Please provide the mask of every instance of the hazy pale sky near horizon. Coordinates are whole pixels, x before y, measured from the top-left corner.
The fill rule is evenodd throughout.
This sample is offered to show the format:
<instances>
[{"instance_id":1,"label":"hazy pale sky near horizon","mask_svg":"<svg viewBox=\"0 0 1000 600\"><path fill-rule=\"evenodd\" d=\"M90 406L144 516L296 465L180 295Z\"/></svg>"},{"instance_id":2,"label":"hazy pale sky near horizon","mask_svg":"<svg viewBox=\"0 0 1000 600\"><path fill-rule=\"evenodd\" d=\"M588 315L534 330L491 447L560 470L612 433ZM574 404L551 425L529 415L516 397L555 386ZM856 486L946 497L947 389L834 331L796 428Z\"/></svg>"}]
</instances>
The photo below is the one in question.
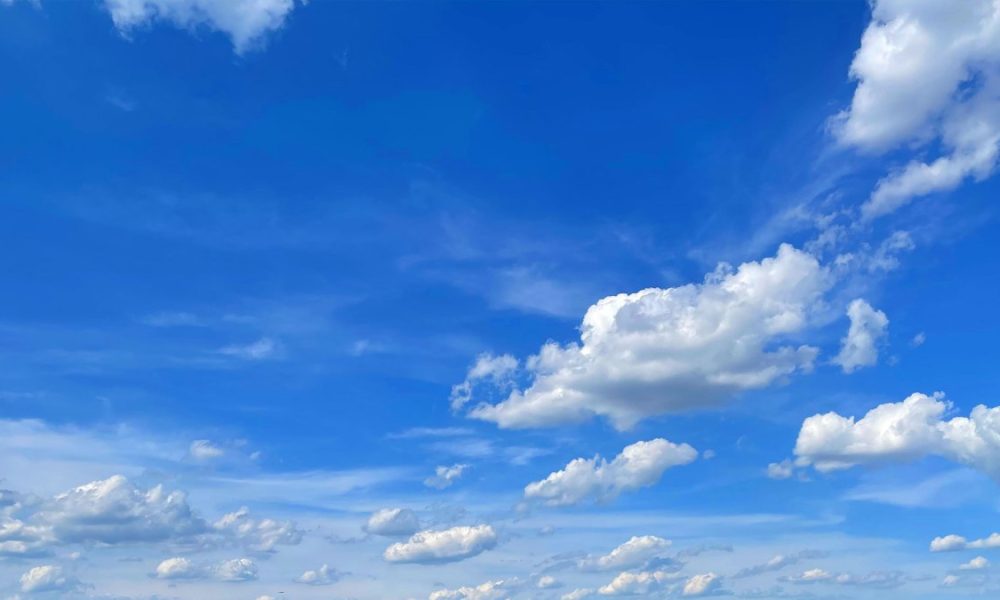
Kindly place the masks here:
<instances>
[{"instance_id":1,"label":"hazy pale sky near horizon","mask_svg":"<svg viewBox=\"0 0 1000 600\"><path fill-rule=\"evenodd\" d=\"M0 199L0 600L217 600L572 600L621 596L922 600L986 598L1000 594L1000 514L999 279L1000 0L832 2L344 2L329 0L0 0Z\"/></svg>"}]
</instances>

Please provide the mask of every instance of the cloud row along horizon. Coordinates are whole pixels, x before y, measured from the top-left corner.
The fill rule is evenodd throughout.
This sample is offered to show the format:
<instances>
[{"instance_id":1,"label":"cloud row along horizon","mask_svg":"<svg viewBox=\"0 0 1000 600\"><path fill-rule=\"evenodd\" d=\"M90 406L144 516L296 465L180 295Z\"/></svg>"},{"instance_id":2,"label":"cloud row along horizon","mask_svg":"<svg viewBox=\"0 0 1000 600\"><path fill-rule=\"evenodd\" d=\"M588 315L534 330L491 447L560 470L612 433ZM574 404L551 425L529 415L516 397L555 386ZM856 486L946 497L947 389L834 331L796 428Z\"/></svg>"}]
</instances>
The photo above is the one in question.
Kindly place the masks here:
<instances>
[{"instance_id":1,"label":"cloud row along horizon","mask_svg":"<svg viewBox=\"0 0 1000 600\"><path fill-rule=\"evenodd\" d=\"M1000 357L1000 218L1000 0L862 0L833 3L349 3L288 0L0 0L0 54L9 93L0 95L3 292L0 296L0 600L576 600L614 597L899 600L962 600L1000 595L1000 405L996 364Z\"/></svg>"}]
</instances>

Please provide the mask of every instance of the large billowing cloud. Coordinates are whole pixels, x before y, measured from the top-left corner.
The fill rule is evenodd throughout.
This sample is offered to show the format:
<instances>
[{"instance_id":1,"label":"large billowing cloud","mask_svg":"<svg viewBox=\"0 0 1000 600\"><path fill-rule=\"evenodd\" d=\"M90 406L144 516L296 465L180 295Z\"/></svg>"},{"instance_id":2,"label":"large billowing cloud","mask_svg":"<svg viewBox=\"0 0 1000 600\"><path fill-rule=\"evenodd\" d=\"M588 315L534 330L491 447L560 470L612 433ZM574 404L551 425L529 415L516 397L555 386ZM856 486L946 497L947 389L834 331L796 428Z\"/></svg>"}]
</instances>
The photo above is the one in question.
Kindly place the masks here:
<instances>
[{"instance_id":1,"label":"large billowing cloud","mask_svg":"<svg viewBox=\"0 0 1000 600\"><path fill-rule=\"evenodd\" d=\"M116 28L125 35L159 21L165 22L180 28L192 30L203 28L222 32L229 37L236 53L241 54L261 43L266 35L281 28L289 13L295 8L295 0L104 0L104 4L111 16Z\"/></svg>"},{"instance_id":2,"label":"large billowing cloud","mask_svg":"<svg viewBox=\"0 0 1000 600\"><path fill-rule=\"evenodd\" d=\"M477 526L459 526L444 530L429 530L416 533L405 542L396 543L388 547L383 554L386 561L401 563L438 563L458 561L477 555L496 546L497 534L490 525L479 525Z\"/></svg>"},{"instance_id":3,"label":"large billowing cloud","mask_svg":"<svg viewBox=\"0 0 1000 600\"><path fill-rule=\"evenodd\" d=\"M989 408L981 405L974 408L969 417L942 418L951 406L939 395L931 396L915 393L901 402L883 404L873 409L859 420L832 412L807 418L802 425L794 451L801 466L812 465L822 471L848 468L856 465L911 460L930 455L939 456L978 470L1000 480L1000 407Z\"/></svg>"},{"instance_id":4,"label":"large billowing cloud","mask_svg":"<svg viewBox=\"0 0 1000 600\"><path fill-rule=\"evenodd\" d=\"M734 268L722 264L701 283L671 288L650 288L634 293L606 297L589 308L582 322L580 343L560 344L549 342L525 362L525 371L531 383L524 389L516 389L496 405L482 402L472 408L469 415L508 428L540 427L581 421L596 415L609 418L616 427L626 429L645 417L717 405L742 391L767 387L799 371L811 369L818 349L793 343L792 338L812 324L824 293L832 284L831 277L812 255L782 244L776 256Z\"/></svg>"},{"instance_id":5,"label":"large billowing cloud","mask_svg":"<svg viewBox=\"0 0 1000 600\"><path fill-rule=\"evenodd\" d=\"M885 337L889 322L884 312L875 309L863 299L856 299L850 303L847 313L850 320L850 326L847 334L842 340L841 349L834 362L840 365L845 373L851 373L860 368L874 365L878 362L879 344L881 339Z\"/></svg>"},{"instance_id":6,"label":"large billowing cloud","mask_svg":"<svg viewBox=\"0 0 1000 600\"><path fill-rule=\"evenodd\" d=\"M992 0L966 0L959 2L941 2L934 0L874 0L871 21L863 36L860 47L851 66L851 75L858 83L850 108L837 117L834 129L841 142L867 151L882 152L902 145L940 147L936 157L915 159L882 179L863 208L864 217L871 218L894 211L917 196L952 189L968 178L982 179L994 172L1000 152L1000 4Z\"/></svg>"},{"instance_id":7,"label":"large billowing cloud","mask_svg":"<svg viewBox=\"0 0 1000 600\"><path fill-rule=\"evenodd\" d=\"M563 506L576 504L586 500L609 502L622 493L653 485L659 481L664 471L672 467L692 463L698 456L698 452L688 444L675 444L661 438L648 441L640 441L626 447L610 463L598 455L591 459L579 458L573 460L562 470L554 472L544 479L527 485L524 491L524 500L552 506Z\"/></svg>"}]
</instances>

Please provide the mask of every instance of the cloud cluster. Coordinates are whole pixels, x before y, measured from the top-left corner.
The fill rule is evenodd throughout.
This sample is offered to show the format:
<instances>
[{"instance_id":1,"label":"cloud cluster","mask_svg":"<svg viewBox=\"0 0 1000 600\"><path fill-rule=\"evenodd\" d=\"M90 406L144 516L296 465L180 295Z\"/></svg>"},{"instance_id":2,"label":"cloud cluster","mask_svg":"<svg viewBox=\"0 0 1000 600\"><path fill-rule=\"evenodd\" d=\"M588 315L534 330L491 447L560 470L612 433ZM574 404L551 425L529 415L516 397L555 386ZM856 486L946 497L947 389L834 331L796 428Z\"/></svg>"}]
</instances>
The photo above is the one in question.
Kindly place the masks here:
<instances>
[{"instance_id":1,"label":"cloud cluster","mask_svg":"<svg viewBox=\"0 0 1000 600\"><path fill-rule=\"evenodd\" d=\"M109 13L116 28L123 34L128 35L161 20L182 29L195 30L201 28L223 32L229 37L237 54L242 54L262 43L266 35L280 29L295 6L295 0L104 0L104 6Z\"/></svg>"},{"instance_id":2,"label":"cloud cluster","mask_svg":"<svg viewBox=\"0 0 1000 600\"><path fill-rule=\"evenodd\" d=\"M916 159L882 179L862 209L863 217L874 218L894 211L918 196L954 188L967 178L984 179L994 172L1000 153L1000 5L990 0L970 0L958 3L902 0L875 0L871 19L851 66L851 75L858 83L850 108L835 118L834 131L842 143L871 152L881 152L904 145L912 147L941 147L938 157L931 159Z\"/></svg>"},{"instance_id":3,"label":"cloud cluster","mask_svg":"<svg viewBox=\"0 0 1000 600\"><path fill-rule=\"evenodd\" d=\"M640 441L625 447L610 463L598 455L591 459L579 458L572 460L564 469L552 473L542 480L528 484L524 491L524 500L552 506L563 506L576 504L586 500L609 502L624 492L631 491L657 483L668 468L689 464L698 458L698 452L688 444L675 444L664 439L659 438L648 441Z\"/></svg>"},{"instance_id":4,"label":"cloud cluster","mask_svg":"<svg viewBox=\"0 0 1000 600\"><path fill-rule=\"evenodd\" d=\"M483 524L476 526L459 526L444 530L427 530L416 533L406 541L391 545L384 552L385 561L399 563L441 563L461 560L475 556L496 546L497 542L497 534L491 526Z\"/></svg>"},{"instance_id":5,"label":"cloud cluster","mask_svg":"<svg viewBox=\"0 0 1000 600\"><path fill-rule=\"evenodd\" d=\"M1000 478L1000 407L989 408L980 404L972 410L970 417L958 417L944 421L943 416L952 407L940 395L930 396L916 392L901 402L883 404L873 409L859 420L832 412L810 417L803 422L795 447L797 462L800 466L812 465L820 471L830 471L865 464L911 460L930 455L935 455L978 470L996 479Z\"/></svg>"},{"instance_id":6,"label":"cloud cluster","mask_svg":"<svg viewBox=\"0 0 1000 600\"><path fill-rule=\"evenodd\" d=\"M717 405L740 391L764 388L796 372L811 369L818 349L785 341L810 326L832 279L814 257L789 245L781 245L776 256L734 267L722 264L701 283L663 289L655 288L603 298L588 309L581 326L581 342L562 345L550 341L524 365L531 381L527 389L514 389L505 400L495 404L481 402L472 408L469 416L512 428L548 426L581 421L595 415L606 417L618 428L627 428L645 417Z\"/></svg>"}]
</instances>

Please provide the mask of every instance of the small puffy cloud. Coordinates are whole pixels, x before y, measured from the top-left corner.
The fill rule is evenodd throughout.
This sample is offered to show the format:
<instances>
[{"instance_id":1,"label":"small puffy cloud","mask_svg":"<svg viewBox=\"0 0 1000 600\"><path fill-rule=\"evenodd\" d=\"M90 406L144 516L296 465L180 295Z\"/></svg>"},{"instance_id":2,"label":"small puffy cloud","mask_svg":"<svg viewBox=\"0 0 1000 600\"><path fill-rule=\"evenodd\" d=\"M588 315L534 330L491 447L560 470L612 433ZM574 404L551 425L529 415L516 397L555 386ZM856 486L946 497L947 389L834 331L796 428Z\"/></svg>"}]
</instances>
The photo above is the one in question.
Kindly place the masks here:
<instances>
[{"instance_id":1,"label":"small puffy cloud","mask_svg":"<svg viewBox=\"0 0 1000 600\"><path fill-rule=\"evenodd\" d=\"M191 443L188 453L190 457L197 461L210 461L221 457L226 453L223 449L208 440L196 440Z\"/></svg>"},{"instance_id":2,"label":"small puffy cloud","mask_svg":"<svg viewBox=\"0 0 1000 600\"><path fill-rule=\"evenodd\" d=\"M519 361L514 357L508 354L496 356L488 353L483 353L477 357L476 361L467 373L465 380L461 383L453 386L450 395L450 401L453 410L459 410L471 400L474 387L481 382L488 382L501 389L513 386L513 376L519 365Z\"/></svg>"},{"instance_id":3,"label":"small puffy cloud","mask_svg":"<svg viewBox=\"0 0 1000 600\"><path fill-rule=\"evenodd\" d=\"M296 582L315 586L328 585L337 581L339 577L336 571L330 568L327 564L323 564L319 569L306 571L296 579Z\"/></svg>"},{"instance_id":4,"label":"small puffy cloud","mask_svg":"<svg viewBox=\"0 0 1000 600\"><path fill-rule=\"evenodd\" d=\"M107 479L86 484L54 497L37 517L49 527L58 540L65 543L92 542L109 544L133 542L155 542L186 539L206 531L206 524L192 512L183 493L178 491L168 492L160 485L146 490L140 489L120 474Z\"/></svg>"},{"instance_id":5,"label":"small puffy cloud","mask_svg":"<svg viewBox=\"0 0 1000 600\"><path fill-rule=\"evenodd\" d=\"M614 549L606 555L582 559L578 564L582 570L594 571L625 570L644 566L651 560L658 556L671 545L671 541L657 536L647 535L645 536L635 536Z\"/></svg>"},{"instance_id":6,"label":"small puffy cloud","mask_svg":"<svg viewBox=\"0 0 1000 600\"><path fill-rule=\"evenodd\" d=\"M850 322L848 333L841 341L841 349L833 363L840 365L845 373L851 373L860 368L876 365L878 360L879 342L886 336L889 320L884 313L873 308L864 299L856 299L850 303L847 312Z\"/></svg>"},{"instance_id":7,"label":"small puffy cloud","mask_svg":"<svg viewBox=\"0 0 1000 600\"><path fill-rule=\"evenodd\" d=\"M959 570L982 570L988 568L990 564L989 560L982 556L978 556L959 566Z\"/></svg>"},{"instance_id":8,"label":"small puffy cloud","mask_svg":"<svg viewBox=\"0 0 1000 600\"><path fill-rule=\"evenodd\" d=\"M239 558L225 561L215 566L212 572L213 576L220 581L235 582L256 580L258 577L258 568L256 564L253 560L246 558Z\"/></svg>"},{"instance_id":9,"label":"small puffy cloud","mask_svg":"<svg viewBox=\"0 0 1000 600\"><path fill-rule=\"evenodd\" d=\"M708 573L695 575L689 578L684 584L682 591L682 596L702 596L714 594L719 591L721 584L721 577L714 573Z\"/></svg>"},{"instance_id":10,"label":"small puffy cloud","mask_svg":"<svg viewBox=\"0 0 1000 600\"><path fill-rule=\"evenodd\" d=\"M978 470L994 478L1000 478L1000 407L989 408L981 405L974 408L969 417L958 417L945 421L942 416L952 407L939 395L931 396L915 393L899 403L887 403L874 408L858 421L833 412L809 417L804 421L794 450L800 465L811 464L822 471L848 468L860 464L910 460L930 455L939 456Z\"/></svg>"},{"instance_id":11,"label":"small puffy cloud","mask_svg":"<svg viewBox=\"0 0 1000 600\"><path fill-rule=\"evenodd\" d=\"M581 342L562 345L551 341L524 364L530 384L524 389L515 389L498 404L478 403L468 412L470 417L493 422L504 428L542 427L582 421L597 415L607 418L619 429L625 429L647 417L720 405L741 391L765 388L797 372L811 370L818 349L786 343L789 339L812 325L832 280L816 258L789 245L781 245L776 256L734 267L722 264L701 283L663 289L655 288L603 298L588 309L581 325Z\"/></svg>"},{"instance_id":12,"label":"small puffy cloud","mask_svg":"<svg viewBox=\"0 0 1000 600\"><path fill-rule=\"evenodd\" d=\"M426 486L438 489L444 489L450 486L461 477L468 468L467 464L456 464L449 466L438 466L435 470L435 475L424 480Z\"/></svg>"},{"instance_id":13,"label":"small puffy cloud","mask_svg":"<svg viewBox=\"0 0 1000 600\"><path fill-rule=\"evenodd\" d=\"M363 528L367 532L375 535L390 536L408 536L419 530L420 522L413 510L402 508L388 508L379 510L372 514Z\"/></svg>"},{"instance_id":14,"label":"small puffy cloud","mask_svg":"<svg viewBox=\"0 0 1000 600\"><path fill-rule=\"evenodd\" d=\"M790 459L786 459L780 462L768 464L766 471L767 478L781 480L791 478L794 474L794 465Z\"/></svg>"},{"instance_id":15,"label":"small puffy cloud","mask_svg":"<svg viewBox=\"0 0 1000 600\"><path fill-rule=\"evenodd\" d=\"M227 540L235 544L257 552L272 552L277 545L296 545L300 543L303 535L294 522L269 519L257 519L252 517L248 508L243 507L236 511L225 515L212 525L213 530Z\"/></svg>"},{"instance_id":16,"label":"small puffy cloud","mask_svg":"<svg viewBox=\"0 0 1000 600\"><path fill-rule=\"evenodd\" d=\"M536 587L540 589L552 589L556 588L561 587L561 583L557 579L552 576L548 575L544 575L537 580Z\"/></svg>"},{"instance_id":17,"label":"small puffy cloud","mask_svg":"<svg viewBox=\"0 0 1000 600\"><path fill-rule=\"evenodd\" d=\"M920 332L915 334L911 341L911 347L919 347L923 345L926 341L926 335L924 332Z\"/></svg>"},{"instance_id":18,"label":"small puffy cloud","mask_svg":"<svg viewBox=\"0 0 1000 600\"><path fill-rule=\"evenodd\" d=\"M736 579L750 577L766 573L780 570L786 567L794 565L805 559L823 558L826 553L807 550L792 554L779 554L772 557L767 562L742 569L732 576Z\"/></svg>"},{"instance_id":19,"label":"small puffy cloud","mask_svg":"<svg viewBox=\"0 0 1000 600\"><path fill-rule=\"evenodd\" d=\"M953 534L934 538L930 544L930 552L946 552L963 550L968 549L985 549L1000 548L1000 533L993 533L987 537L970 541L965 538L965 537Z\"/></svg>"},{"instance_id":20,"label":"small puffy cloud","mask_svg":"<svg viewBox=\"0 0 1000 600\"><path fill-rule=\"evenodd\" d=\"M242 54L261 44L268 34L280 29L295 6L295 0L104 0L104 6L109 13L115 26L122 34L127 35L158 22L165 22L182 29L195 30L202 28L222 32L229 37L236 53Z\"/></svg>"},{"instance_id":21,"label":"small puffy cloud","mask_svg":"<svg viewBox=\"0 0 1000 600\"><path fill-rule=\"evenodd\" d=\"M663 589L672 582L676 581L680 577L677 573L662 571L626 571L619 574L608 584L599 588L598 593L605 596L638 595L650 594Z\"/></svg>"},{"instance_id":22,"label":"small puffy cloud","mask_svg":"<svg viewBox=\"0 0 1000 600\"><path fill-rule=\"evenodd\" d=\"M531 483L524 488L525 501L542 503L549 506L563 506L576 504L589 499L599 502L609 502L622 493L653 485L659 481L664 471L671 467L689 464L698 458L698 451L686 444L675 444L664 439L658 438L653 440L637 442L624 448L610 463L598 455L591 459L578 458L573 460L562 470L554 472L543 480Z\"/></svg>"},{"instance_id":23,"label":"small puffy cloud","mask_svg":"<svg viewBox=\"0 0 1000 600\"><path fill-rule=\"evenodd\" d=\"M67 592L79 587L79 582L72 577L65 574L61 567L54 565L43 565L31 569L20 577L20 588L22 592L29 593L52 592Z\"/></svg>"},{"instance_id":24,"label":"small puffy cloud","mask_svg":"<svg viewBox=\"0 0 1000 600\"><path fill-rule=\"evenodd\" d=\"M383 554L386 561L399 563L438 563L458 561L475 556L496 546L497 534L491 526L483 524L476 526L459 526L444 530L429 530L416 533L406 541L389 546Z\"/></svg>"},{"instance_id":25,"label":"small puffy cloud","mask_svg":"<svg viewBox=\"0 0 1000 600\"><path fill-rule=\"evenodd\" d=\"M155 573L155 578L168 580L181 579L193 579L205 577L205 571L186 558L180 557L164 559L156 568Z\"/></svg>"},{"instance_id":26,"label":"small puffy cloud","mask_svg":"<svg viewBox=\"0 0 1000 600\"><path fill-rule=\"evenodd\" d=\"M279 345L273 340L266 337L245 345L232 345L226 346L218 350L219 354L248 361L258 361L268 359L276 356L279 351Z\"/></svg>"},{"instance_id":27,"label":"small puffy cloud","mask_svg":"<svg viewBox=\"0 0 1000 600\"><path fill-rule=\"evenodd\" d=\"M800 574L781 578L781 580L790 583L801 584L805 584L829 581L835 579L834 575L820 568L815 568L807 570Z\"/></svg>"},{"instance_id":28,"label":"small puffy cloud","mask_svg":"<svg viewBox=\"0 0 1000 600\"><path fill-rule=\"evenodd\" d=\"M512 582L504 580L498 580L494 581L489 581L474 587L461 587L457 589L443 589L432 592L429 596L429 600L499 600L510 597L511 592Z\"/></svg>"},{"instance_id":29,"label":"small puffy cloud","mask_svg":"<svg viewBox=\"0 0 1000 600\"><path fill-rule=\"evenodd\" d=\"M933 160L914 159L881 180L862 209L863 217L870 219L892 212L918 196L954 188L967 178L984 179L995 170L1000 142L1000 74L1000 6L990 0L971 0L955 3L878 0L873 2L872 17L849 71L858 84L850 107L834 120L834 132L842 143L870 152L881 152L904 145L912 149L941 148Z\"/></svg>"}]
</instances>

